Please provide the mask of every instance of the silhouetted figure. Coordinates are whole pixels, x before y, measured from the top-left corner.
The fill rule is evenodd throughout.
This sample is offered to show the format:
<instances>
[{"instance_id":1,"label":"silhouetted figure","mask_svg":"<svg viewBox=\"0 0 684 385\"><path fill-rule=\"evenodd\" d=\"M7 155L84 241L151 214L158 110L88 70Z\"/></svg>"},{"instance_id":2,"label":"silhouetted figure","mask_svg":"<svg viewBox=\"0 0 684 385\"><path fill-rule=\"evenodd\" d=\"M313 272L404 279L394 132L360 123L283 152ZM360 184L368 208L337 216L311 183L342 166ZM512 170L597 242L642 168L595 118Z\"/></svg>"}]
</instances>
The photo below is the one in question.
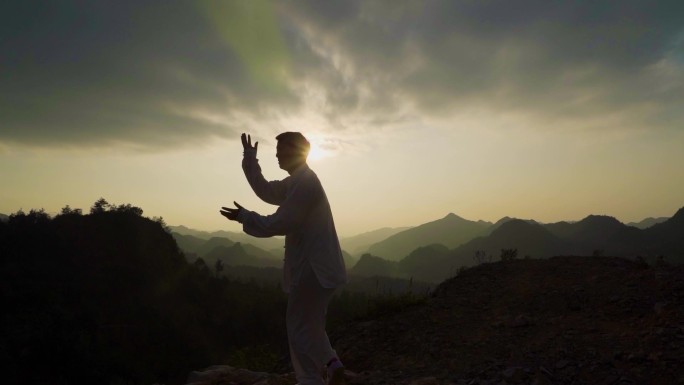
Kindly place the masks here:
<instances>
[{"instance_id":1,"label":"silhouetted figure","mask_svg":"<svg viewBox=\"0 0 684 385\"><path fill-rule=\"evenodd\" d=\"M297 379L301 385L324 385L321 375L323 367L327 366L328 384L344 384L344 367L331 346L325 328L325 319L328 305L335 289L347 281L346 271L328 200L319 179L306 163L310 145L304 136L297 132L286 132L277 136L277 158L280 167L291 175L280 181L267 181L263 176L256 156L258 143L251 144L251 137L242 133L241 138L244 150L242 165L246 177L254 192L265 202L279 206L274 214L264 216L246 209L234 202L237 208L222 207L221 214L231 220L242 223L244 232L256 237L268 237L285 234L284 289L289 294L286 319L291 358Z\"/></svg>"}]
</instances>

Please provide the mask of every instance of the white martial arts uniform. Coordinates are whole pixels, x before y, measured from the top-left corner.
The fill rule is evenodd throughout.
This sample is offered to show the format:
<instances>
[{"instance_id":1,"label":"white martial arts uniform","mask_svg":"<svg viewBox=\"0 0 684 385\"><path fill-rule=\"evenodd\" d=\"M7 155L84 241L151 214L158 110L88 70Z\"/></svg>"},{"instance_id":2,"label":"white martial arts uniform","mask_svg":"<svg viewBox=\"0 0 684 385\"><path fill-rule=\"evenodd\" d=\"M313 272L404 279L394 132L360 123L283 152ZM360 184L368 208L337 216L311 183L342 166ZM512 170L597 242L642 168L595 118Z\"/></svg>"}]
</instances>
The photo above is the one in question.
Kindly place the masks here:
<instances>
[{"instance_id":1,"label":"white martial arts uniform","mask_svg":"<svg viewBox=\"0 0 684 385\"><path fill-rule=\"evenodd\" d=\"M280 181L266 181L262 174L254 149L246 149L242 166L249 184L257 195L265 202L280 206L273 215L263 216L247 210L240 210L238 217L246 233L258 237L270 237L276 235L285 235L284 290L289 293L286 320L292 362L299 382L303 385L324 384L319 373L328 361L336 356L325 331L325 318L327 307L335 288L347 282L346 271L328 200L317 175L305 164L299 167L288 177Z\"/></svg>"}]
</instances>

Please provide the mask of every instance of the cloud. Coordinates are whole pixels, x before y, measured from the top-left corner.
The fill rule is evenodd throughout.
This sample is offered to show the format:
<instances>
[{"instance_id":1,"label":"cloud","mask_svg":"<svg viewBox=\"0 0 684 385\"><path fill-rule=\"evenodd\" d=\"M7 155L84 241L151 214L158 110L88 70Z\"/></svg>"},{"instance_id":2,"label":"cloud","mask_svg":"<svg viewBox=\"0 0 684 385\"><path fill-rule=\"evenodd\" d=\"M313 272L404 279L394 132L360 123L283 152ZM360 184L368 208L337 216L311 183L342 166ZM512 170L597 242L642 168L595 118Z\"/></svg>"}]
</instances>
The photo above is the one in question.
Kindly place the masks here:
<instances>
[{"instance_id":1,"label":"cloud","mask_svg":"<svg viewBox=\"0 0 684 385\"><path fill-rule=\"evenodd\" d=\"M172 1L155 4L151 2L41 2L34 4L21 1L4 7L0 46L3 53L0 95L0 113L3 117L0 133L0 141L34 145L106 145L113 142L155 147L176 146L199 142L211 137L233 136L241 127L245 118L263 108L285 108L296 102L296 96L284 87L274 87L263 79L254 79L254 75L266 77L269 69L260 68L254 71L255 55L234 49L208 18L204 8L191 2Z\"/></svg>"},{"instance_id":2,"label":"cloud","mask_svg":"<svg viewBox=\"0 0 684 385\"><path fill-rule=\"evenodd\" d=\"M252 130L271 133L299 125L331 133L332 137L435 121L447 124L460 116L521 116L528 124L549 127L680 129L684 111L684 3L677 1L570 2L520 1L359 1L280 1L221 2L208 0L194 3L181 1L47 2L13 1L3 5L0 30L0 116L0 143L45 146L99 146L113 143L165 148L200 143L215 137L236 138L239 131Z\"/></svg>"},{"instance_id":3,"label":"cloud","mask_svg":"<svg viewBox=\"0 0 684 385\"><path fill-rule=\"evenodd\" d=\"M408 105L423 117L451 117L476 111L523 114L542 123L597 126L622 123L635 126L674 127L661 121L663 116L681 120L682 91L684 4L675 1L643 2L586 2L498 1L479 2L465 1L408 1L402 2L356 2L355 12L342 12L336 21L314 14L331 15L316 5L294 9L312 47L320 46L322 54L337 71L360 91L368 91L365 97L373 111L388 114Z\"/></svg>"}]
</instances>

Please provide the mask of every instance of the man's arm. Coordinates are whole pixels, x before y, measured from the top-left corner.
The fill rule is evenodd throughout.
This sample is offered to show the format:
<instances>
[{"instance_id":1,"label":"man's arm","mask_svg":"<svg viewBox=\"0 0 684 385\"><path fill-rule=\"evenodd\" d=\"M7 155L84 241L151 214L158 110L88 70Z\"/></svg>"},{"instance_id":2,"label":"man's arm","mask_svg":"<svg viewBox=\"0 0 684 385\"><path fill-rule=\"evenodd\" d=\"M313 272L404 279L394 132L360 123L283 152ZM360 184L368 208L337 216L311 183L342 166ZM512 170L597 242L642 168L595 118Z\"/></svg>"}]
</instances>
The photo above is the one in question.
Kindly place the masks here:
<instances>
[{"instance_id":1,"label":"man's arm","mask_svg":"<svg viewBox=\"0 0 684 385\"><path fill-rule=\"evenodd\" d=\"M251 136L248 136L243 133L241 136L244 152L242 167L247 180L256 195L264 201L271 204L278 205L282 204L286 200L287 184L285 181L267 181L263 176L258 162L257 155L258 142L255 142L254 146L251 145Z\"/></svg>"},{"instance_id":2,"label":"man's arm","mask_svg":"<svg viewBox=\"0 0 684 385\"><path fill-rule=\"evenodd\" d=\"M281 204L274 214L265 216L259 214L245 209L235 202L237 209L223 207L221 211L222 215L231 220L237 221L243 224L243 231L248 234L257 237L269 237L277 235L284 235L300 227L309 214L312 206L316 201L311 199L313 195L311 187L304 183L300 183L292 189L292 190L285 201Z\"/></svg>"},{"instance_id":3,"label":"man's arm","mask_svg":"<svg viewBox=\"0 0 684 385\"><path fill-rule=\"evenodd\" d=\"M277 235L285 235L300 227L310 212L312 194L306 190L310 190L305 183L300 183L294 187L289 195L286 199L279 207L274 214L265 216L259 214L245 209L240 209L237 220L243 224L243 231L248 234L257 237L269 237Z\"/></svg>"}]
</instances>

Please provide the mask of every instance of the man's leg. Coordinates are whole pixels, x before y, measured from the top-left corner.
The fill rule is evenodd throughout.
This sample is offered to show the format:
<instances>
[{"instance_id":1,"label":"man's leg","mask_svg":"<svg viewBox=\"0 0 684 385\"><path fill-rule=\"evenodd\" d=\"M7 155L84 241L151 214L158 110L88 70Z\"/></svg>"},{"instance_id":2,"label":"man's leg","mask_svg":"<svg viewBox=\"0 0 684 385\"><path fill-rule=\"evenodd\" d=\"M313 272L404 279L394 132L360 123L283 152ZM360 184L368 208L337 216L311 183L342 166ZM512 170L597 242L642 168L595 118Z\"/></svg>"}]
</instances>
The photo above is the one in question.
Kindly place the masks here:
<instances>
[{"instance_id":1,"label":"man's leg","mask_svg":"<svg viewBox=\"0 0 684 385\"><path fill-rule=\"evenodd\" d=\"M291 358L297 379L301 385L324 385L321 373L325 365L337 356L330 344L325 328L325 319L329 302L335 290L323 288L318 281L311 267L307 265L297 286L292 286L289 293L286 319Z\"/></svg>"}]
</instances>

